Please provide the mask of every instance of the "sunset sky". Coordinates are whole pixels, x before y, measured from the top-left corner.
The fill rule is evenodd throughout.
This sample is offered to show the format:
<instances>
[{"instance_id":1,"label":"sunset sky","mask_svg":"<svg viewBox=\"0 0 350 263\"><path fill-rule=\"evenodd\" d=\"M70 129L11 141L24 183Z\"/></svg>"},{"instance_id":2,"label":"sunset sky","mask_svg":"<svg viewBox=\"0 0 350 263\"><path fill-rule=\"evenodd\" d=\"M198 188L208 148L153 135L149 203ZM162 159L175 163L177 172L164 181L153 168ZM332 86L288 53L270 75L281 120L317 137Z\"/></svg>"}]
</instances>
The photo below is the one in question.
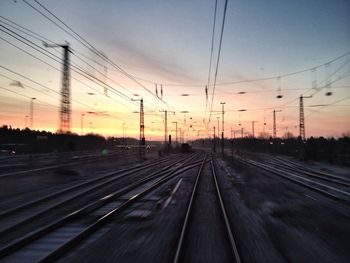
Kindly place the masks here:
<instances>
[{"instance_id":1,"label":"sunset sky","mask_svg":"<svg viewBox=\"0 0 350 263\"><path fill-rule=\"evenodd\" d=\"M71 57L72 67L79 68L113 88L108 90L73 71L71 72L72 112L72 131L80 134L83 113L83 134L91 131L107 136L122 136L123 123L127 127L126 134L137 138L139 131L139 102L130 100L144 98L146 140L164 139L164 110L168 110L168 130L174 135L175 125L171 122L178 121L178 127L186 131L186 138L204 138L211 134L213 126L217 126L217 117L221 117L221 102L225 102L225 137L231 137L230 129L237 131L243 126L247 136L252 132L251 122L255 121L255 136L264 131L272 134L272 118L274 109L279 111L276 115L278 136L283 136L287 131L299 136L299 95L314 97L304 99L306 127L306 136L339 136L350 133L350 2L346 0L298 0L294 1L278 0L229 0L228 4L211 117L208 131L203 123L208 121L210 106L206 110L205 86L208 81L210 54L215 0L46 0L0 0L0 125L24 128L29 114L30 98L34 98L34 129L56 131L59 123L62 48L45 48L40 40L63 44L69 42L72 52ZM41 7L39 2L113 62L135 78L137 82L131 80L34 9L34 7L67 31L66 27ZM213 59L211 70L208 101L210 105L225 1L218 0ZM155 97L155 84L163 87L163 102ZM43 55L47 50L60 58L55 60ZM28 40L39 46L34 49L25 44ZM41 36L28 35L28 29ZM326 96L326 92L332 92L332 96ZM278 100L277 95L284 96Z\"/></svg>"}]
</instances>

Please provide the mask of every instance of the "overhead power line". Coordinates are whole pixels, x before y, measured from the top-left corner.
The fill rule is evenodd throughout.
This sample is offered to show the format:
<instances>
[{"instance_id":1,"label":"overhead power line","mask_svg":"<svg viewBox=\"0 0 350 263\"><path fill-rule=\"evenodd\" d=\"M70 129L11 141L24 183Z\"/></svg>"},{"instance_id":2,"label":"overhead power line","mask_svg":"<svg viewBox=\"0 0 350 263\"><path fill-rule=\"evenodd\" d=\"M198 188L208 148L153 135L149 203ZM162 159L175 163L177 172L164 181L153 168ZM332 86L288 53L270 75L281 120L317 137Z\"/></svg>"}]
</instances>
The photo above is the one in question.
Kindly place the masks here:
<instances>
[{"instance_id":1,"label":"overhead power line","mask_svg":"<svg viewBox=\"0 0 350 263\"><path fill-rule=\"evenodd\" d=\"M37 40L41 42L44 40L52 44L57 44L49 39L25 27L18 24L13 21L2 16L0 16L2 19L8 22L0 21L0 22L8 26ZM127 92L131 94L129 90L124 87L119 83L110 78L105 74L100 71L76 54L77 53L85 57L102 66L105 66L101 64L80 53L73 49L73 55L78 59L96 71L107 79L111 81L118 86L123 89ZM4 41L20 50L25 53L31 56L53 68L59 70L46 62L27 51L2 38L0 38ZM91 74L88 73L79 66L72 62L75 68L76 68L80 71L86 75L84 77L88 76L90 81ZM38 48L46 53L51 53L41 47L37 45L32 42L29 42L33 44ZM108 88L117 93L120 92L111 87ZM88 86L73 77L72 78L86 86ZM127 99L130 103L130 97L126 96ZM56 61L60 59L60 57L56 56L57 60ZM17 34L19 36L27 40L26 38ZM150 109L147 105L144 107ZM18 40L23 43L25 43L21 40ZM54 49L58 54L59 52ZM43 52L36 50L41 53ZM16 32L11 31L14 33ZM102 84L97 84L100 85Z\"/></svg>"},{"instance_id":2,"label":"overhead power line","mask_svg":"<svg viewBox=\"0 0 350 263\"><path fill-rule=\"evenodd\" d=\"M0 68L2 68L7 71L31 82L37 85L53 92L59 95L60 93L57 91L30 78L22 74L15 71L4 66L0 65ZM71 100L80 105L90 109L99 114L105 114L105 113L97 109L86 104L75 99L73 99ZM125 121L115 116L112 117L117 119Z\"/></svg>"},{"instance_id":3,"label":"overhead power line","mask_svg":"<svg viewBox=\"0 0 350 263\"><path fill-rule=\"evenodd\" d=\"M311 95L313 96L317 94L319 92L324 88L325 88L327 84L327 82L329 82L328 84L330 85L343 79L347 77L348 77L345 73L343 76L339 76L336 80L330 81L331 77L332 77L337 73L345 66L350 62L350 57L346 62L341 65L332 73L319 83L318 82L318 86L320 83L326 83L326 85L315 90L314 89L313 87L308 89L300 95L303 96L309 92L310 91L314 90L314 93ZM298 99L300 98L298 97L292 100L285 103L281 106L283 107L291 103L292 103ZM326 62L324 65L327 64ZM345 56L340 56L343 57ZM338 58L340 58L339 56Z\"/></svg>"},{"instance_id":4,"label":"overhead power line","mask_svg":"<svg viewBox=\"0 0 350 263\"><path fill-rule=\"evenodd\" d=\"M163 100L159 98L150 90L137 80L134 76L130 74L126 71L120 66L111 60L91 44L83 37L74 30L63 21L57 16L37 0L34 0L37 4L52 16L56 19L63 25L71 31L72 32L70 32L56 22L41 11L37 8L29 3L25 0L22 1L32 8L37 12L43 16L75 39L79 42L98 56L103 59L118 70L120 72L136 83L148 92L156 99L162 101L165 105L174 109L174 107L170 105L166 102Z\"/></svg>"},{"instance_id":5,"label":"overhead power line","mask_svg":"<svg viewBox=\"0 0 350 263\"><path fill-rule=\"evenodd\" d=\"M45 41L51 44L56 44L55 42L21 25L9 19L2 16L0 16L0 18L8 22L1 21L3 22L4 24L13 28L20 32L21 32L37 40L42 42ZM99 62L83 54L72 48L73 54L73 55L81 61L113 82L121 88L127 92L132 93L127 89L120 84L108 77L103 73L102 73L89 63L87 62L83 59L80 57L83 57L103 67L106 66ZM117 70L113 68L108 68L110 71L110 69L115 70L115 71L120 73L120 70ZM145 81L147 81L146 80L139 78L138 79ZM69 32L65 31L66 33L70 34ZM155 83L150 81L151 84ZM138 77L132 76L136 78ZM60 29L64 30L63 28Z\"/></svg>"},{"instance_id":6,"label":"overhead power line","mask_svg":"<svg viewBox=\"0 0 350 263\"><path fill-rule=\"evenodd\" d=\"M318 113L320 111L324 108L326 107L333 106L336 104L350 99L350 96L343 98L333 102L329 104L319 106L321 107L315 111L312 112L307 115L307 117L314 113Z\"/></svg>"},{"instance_id":7,"label":"overhead power line","mask_svg":"<svg viewBox=\"0 0 350 263\"><path fill-rule=\"evenodd\" d=\"M210 90L210 82L211 72L212 62L214 46L215 32L216 23L217 5L217 0L215 0L214 14L213 23L212 31L211 44L210 54L209 69L208 73L207 88L206 92L207 94ZM208 99L206 96L206 105L205 112L207 111L207 107Z\"/></svg>"},{"instance_id":8,"label":"overhead power line","mask_svg":"<svg viewBox=\"0 0 350 263\"><path fill-rule=\"evenodd\" d=\"M255 82L267 80L271 80L275 79L279 77L282 78L291 76L307 72L312 70L317 69L328 64L336 61L350 54L350 51L349 51L338 57L319 65L305 69L301 70L280 75L271 76L262 78L250 79L246 80L236 81L220 83L216 83L216 86L232 85L244 83ZM87 42L92 48L85 46L90 49L94 48L94 53L98 52L97 56L101 56L100 52L96 49L70 27L45 7L39 1L35 1L43 8L73 32L79 36L82 40ZM25 3L42 15L53 23L57 26L76 39L76 37L59 25L54 21L47 16L38 9L24 0ZM185 86L202 87L206 84L179 84L167 83L163 86ZM139 80L153 84L158 83L153 81L152 81L129 74L131 76ZM26 30L29 30L21 26L14 22L0 15L1 18L6 20ZM51 41L44 37L32 31L33 34L46 40L47 41ZM93 61L97 64L99 62ZM119 72L121 70L116 70Z\"/></svg>"},{"instance_id":9,"label":"overhead power line","mask_svg":"<svg viewBox=\"0 0 350 263\"><path fill-rule=\"evenodd\" d=\"M111 117L117 119L121 121L125 121L127 120L123 119L117 117L113 115L106 114L106 112L102 111L100 111L76 100L72 100L75 102L85 107L90 109L95 114L101 116L106 116ZM18 73L17 73L5 68L5 69L10 71L11 73L16 74L28 80L49 90L58 94L60 93L47 87L37 82ZM28 88L34 90L39 93L52 98L52 95L46 93L29 85L25 84L22 85L26 88ZM17 81L16 79L12 78L9 77L0 73L0 76L13 81ZM45 104L59 108L56 104L56 106L43 101L37 98L37 100L38 100ZM29 95L29 97L20 93L9 90L10 91L17 94L18 95L26 97L31 98ZM129 122L137 124L137 122L133 121L127 121ZM4 88L2 88L6 90L8 89ZM0 65L3 68L2 66Z\"/></svg>"},{"instance_id":10,"label":"overhead power line","mask_svg":"<svg viewBox=\"0 0 350 263\"><path fill-rule=\"evenodd\" d=\"M278 75L276 75L260 78L251 79L236 81L217 83L216 86L221 86L234 85L238 84L256 82L270 80L274 80L278 78L283 78L292 76L300 74L314 70L316 70L327 65L328 64L335 62L349 55L350 55L350 51L347 51L341 55L326 62L318 65L300 70L287 73ZM202 87L206 84L201 84L181 83L177 84L171 83L167 83L163 85L165 85L171 87L171 86L186 87Z\"/></svg>"},{"instance_id":11,"label":"overhead power line","mask_svg":"<svg viewBox=\"0 0 350 263\"><path fill-rule=\"evenodd\" d=\"M279 75L272 76L268 77L253 79L238 81L221 83L217 84L222 86L225 85L229 85L245 83L262 81L269 80L271 80L279 78L283 78L299 74L311 71L317 69L326 65L334 62L350 54L350 51L347 52L331 60L319 65L312 67L296 71Z\"/></svg>"},{"instance_id":12,"label":"overhead power line","mask_svg":"<svg viewBox=\"0 0 350 263\"><path fill-rule=\"evenodd\" d=\"M9 19L2 16L0 16L1 19L6 21L0 21L4 24L18 31L27 35L28 36L41 42L45 41L46 42L52 44L56 44L55 42L19 24ZM102 64L81 53L76 50L72 49L73 53L72 52L73 56L84 63L107 79L111 81L119 87L121 88L132 95L134 94L129 90L97 69L81 57L83 57L103 67L105 67L106 66ZM3 41L4 41L13 46L14 46L24 52L31 56L33 56L33 55L17 46L16 46L12 43L8 42L7 40L3 39ZM35 58L47 64L52 67L52 65L50 65L37 57ZM120 73L120 71L113 68L107 68L110 69L115 70L115 71ZM78 67L74 62L72 62L74 65ZM147 106L144 107L149 109L151 109ZM53 50L59 53L56 49ZM79 68L82 70L80 66ZM89 75L88 72L87 75Z\"/></svg>"},{"instance_id":13,"label":"overhead power line","mask_svg":"<svg viewBox=\"0 0 350 263\"><path fill-rule=\"evenodd\" d=\"M15 91L2 87L0 87L0 89L5 90L11 93L13 93L19 96L24 97L28 99L30 99L33 97L25 95L21 93ZM57 109L59 107L56 105L54 105L46 102L39 99L35 99L38 101L42 103L43 104L53 107Z\"/></svg>"},{"instance_id":14,"label":"overhead power line","mask_svg":"<svg viewBox=\"0 0 350 263\"><path fill-rule=\"evenodd\" d=\"M61 63L61 58L58 56L50 52L26 38L6 27L0 24L0 27L6 28L5 29L10 32L7 32L0 28L0 30L16 39L21 42L27 45L46 56L54 60L59 63ZM95 77L90 75L80 68L74 65L72 65L72 70L81 75L87 78L93 82L98 81L106 85L105 83ZM132 99L118 90L115 90L119 95L125 98L129 101ZM113 86L108 88L113 89ZM94 80L93 80L91 80L92 77Z\"/></svg>"},{"instance_id":15,"label":"overhead power line","mask_svg":"<svg viewBox=\"0 0 350 263\"><path fill-rule=\"evenodd\" d=\"M9 29L0 24L0 27L3 27L10 32L5 31L0 28L0 30L4 32L14 38L26 45L32 48L38 52L59 63L61 63L61 58L50 52L38 45L24 37ZM117 90L112 87L101 80L93 76L82 69L80 67L73 64L71 69L76 73L84 77L98 85L103 87L107 87L111 91L122 98L126 100L127 102L135 104L135 102L131 101L131 98ZM54 66L41 59L29 52L6 40L0 37L1 39L25 53L29 55L51 67L61 72L61 69ZM71 77L80 83L90 88L92 88L78 79L73 77Z\"/></svg>"},{"instance_id":16,"label":"overhead power line","mask_svg":"<svg viewBox=\"0 0 350 263\"><path fill-rule=\"evenodd\" d=\"M212 92L212 97L210 109L209 119L209 121L211 116L213 105L214 97L215 93L215 89L216 85L218 71L220 59L221 51L223 36L226 15L227 7L228 0L225 0L224 12L223 17L221 28L221 30L219 46L217 58L216 67L215 71L213 87Z\"/></svg>"}]
</instances>

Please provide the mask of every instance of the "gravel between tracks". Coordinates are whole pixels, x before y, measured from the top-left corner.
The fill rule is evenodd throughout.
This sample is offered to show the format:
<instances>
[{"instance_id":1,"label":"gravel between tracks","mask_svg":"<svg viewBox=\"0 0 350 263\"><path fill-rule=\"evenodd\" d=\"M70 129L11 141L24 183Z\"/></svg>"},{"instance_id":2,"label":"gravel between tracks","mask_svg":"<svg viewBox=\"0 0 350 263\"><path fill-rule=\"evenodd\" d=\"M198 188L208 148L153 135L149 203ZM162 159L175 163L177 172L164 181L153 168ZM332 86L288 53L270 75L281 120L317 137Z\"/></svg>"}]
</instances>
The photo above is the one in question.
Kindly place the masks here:
<instances>
[{"instance_id":1,"label":"gravel between tracks","mask_svg":"<svg viewBox=\"0 0 350 263\"><path fill-rule=\"evenodd\" d=\"M223 189L224 201L232 208L229 212L229 217L234 218L233 231L237 234L239 247L244 262L348 262L350 255L348 248L348 241L350 234L349 218L343 214L344 204L329 199L325 197L272 175L270 176L256 169L235 163L231 166L219 160L220 171L219 182L226 187Z\"/></svg>"},{"instance_id":2,"label":"gravel between tracks","mask_svg":"<svg viewBox=\"0 0 350 263\"><path fill-rule=\"evenodd\" d=\"M350 234L349 216L346 216L346 204L338 202L265 172L236 163L230 164L218 159L217 177L222 190L223 198L240 253L242 262L340 262L348 262L350 255L348 248L348 242ZM197 167L180 176L183 180L169 205L164 207L165 203L179 179L172 180L125 212L112 223L112 229L94 243L81 248L78 253L62 259L61 262L166 262L172 262L174 255L186 206L194 181ZM207 198L208 189L202 188L203 198ZM197 251L205 255L207 251ZM208 229L211 227L208 221Z\"/></svg>"},{"instance_id":3,"label":"gravel between tracks","mask_svg":"<svg viewBox=\"0 0 350 263\"><path fill-rule=\"evenodd\" d=\"M172 262L175 252L187 201L194 182L195 177L193 176L199 167L196 167L186 172L176 179L169 182L146 197L146 201L140 201L116 220L112 229L105 235L95 243L84 248L75 255L62 259L61 262L126 262L141 263L148 262L157 263ZM164 207L167 199L171 194L171 192L180 178L183 179L179 188L174 197L168 206Z\"/></svg>"},{"instance_id":4,"label":"gravel between tracks","mask_svg":"<svg viewBox=\"0 0 350 263\"><path fill-rule=\"evenodd\" d=\"M64 168L58 168L51 170L47 170L35 173L29 173L24 175L12 177L0 178L0 209L3 210L13 207L32 199L37 198L70 186L101 175L105 173L136 165L140 162L137 155L128 156L124 153L120 151L115 157L97 161L90 161L76 165ZM147 159L150 160L159 158L158 153L152 151L147 154Z\"/></svg>"}]
</instances>

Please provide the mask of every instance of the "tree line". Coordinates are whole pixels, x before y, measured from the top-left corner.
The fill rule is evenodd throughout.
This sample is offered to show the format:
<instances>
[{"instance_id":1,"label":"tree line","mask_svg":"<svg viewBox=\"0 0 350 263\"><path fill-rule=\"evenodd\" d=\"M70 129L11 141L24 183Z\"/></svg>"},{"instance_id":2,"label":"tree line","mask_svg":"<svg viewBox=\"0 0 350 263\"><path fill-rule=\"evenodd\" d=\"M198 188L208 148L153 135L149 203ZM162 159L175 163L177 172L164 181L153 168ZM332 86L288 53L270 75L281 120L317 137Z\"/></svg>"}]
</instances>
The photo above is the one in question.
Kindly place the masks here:
<instances>
[{"instance_id":1,"label":"tree line","mask_svg":"<svg viewBox=\"0 0 350 263\"><path fill-rule=\"evenodd\" d=\"M46 131L41 131L26 129L13 128L10 126L5 125L0 128L0 149L3 154L10 153L12 152L17 154L26 153L43 153L52 152L75 151L90 150L109 149L119 145L129 144L130 145L139 143L135 138L120 138L112 137L106 138L100 135L91 133L83 136L73 133L67 133L63 134Z\"/></svg>"},{"instance_id":2,"label":"tree line","mask_svg":"<svg viewBox=\"0 0 350 263\"><path fill-rule=\"evenodd\" d=\"M225 139L224 141L225 149L232 149L234 153L239 153L243 151L259 152L273 154L279 154L293 156L301 160L307 160L326 161L333 164L350 165L350 136L345 135L339 138L311 137L301 141L301 138L274 138L270 137L265 139L261 138L254 138L250 137L233 139ZM214 148L214 141L211 139L200 139L193 142L193 146ZM215 145L217 153L221 151L221 139L216 139Z\"/></svg>"}]
</instances>

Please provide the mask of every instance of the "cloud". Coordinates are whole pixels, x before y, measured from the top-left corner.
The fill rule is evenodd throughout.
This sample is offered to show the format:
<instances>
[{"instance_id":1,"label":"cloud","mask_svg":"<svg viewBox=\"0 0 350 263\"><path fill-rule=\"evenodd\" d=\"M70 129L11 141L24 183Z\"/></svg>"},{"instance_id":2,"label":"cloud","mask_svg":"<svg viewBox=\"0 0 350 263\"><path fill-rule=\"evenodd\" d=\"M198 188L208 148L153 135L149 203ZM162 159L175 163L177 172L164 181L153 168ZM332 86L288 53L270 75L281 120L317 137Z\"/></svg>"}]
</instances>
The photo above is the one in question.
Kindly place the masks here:
<instances>
[{"instance_id":1,"label":"cloud","mask_svg":"<svg viewBox=\"0 0 350 263\"><path fill-rule=\"evenodd\" d=\"M114 46L113 51L117 59L112 58L114 54L108 56L118 63L118 60L125 67L129 68L129 71L135 70L143 73L144 74L158 76L155 82L159 79L164 79L173 82L178 83L199 82L188 69L176 61L176 59L169 54L163 55L159 52L146 46L142 47L126 39L121 39L113 35L108 41L110 48ZM131 72L129 73L133 74L135 73Z\"/></svg>"}]
</instances>

